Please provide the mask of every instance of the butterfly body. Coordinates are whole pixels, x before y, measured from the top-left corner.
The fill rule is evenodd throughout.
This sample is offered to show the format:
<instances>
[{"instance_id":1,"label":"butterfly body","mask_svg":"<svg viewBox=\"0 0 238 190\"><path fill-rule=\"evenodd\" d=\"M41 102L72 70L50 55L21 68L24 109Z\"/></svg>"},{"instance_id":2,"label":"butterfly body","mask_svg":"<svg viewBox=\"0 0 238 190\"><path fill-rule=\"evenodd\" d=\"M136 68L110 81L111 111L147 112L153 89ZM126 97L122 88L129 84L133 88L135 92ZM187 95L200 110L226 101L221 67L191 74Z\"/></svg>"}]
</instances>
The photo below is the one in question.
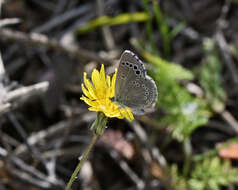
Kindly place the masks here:
<instances>
[{"instance_id":1,"label":"butterfly body","mask_svg":"<svg viewBox=\"0 0 238 190\"><path fill-rule=\"evenodd\" d=\"M156 85L153 79L147 75L145 67L143 63L135 54L128 50L123 52L120 61L116 80L115 89L115 96L114 101L118 103L121 107L129 107L134 114L138 115L143 114L146 112L152 111L157 99L158 94Z\"/></svg>"}]
</instances>

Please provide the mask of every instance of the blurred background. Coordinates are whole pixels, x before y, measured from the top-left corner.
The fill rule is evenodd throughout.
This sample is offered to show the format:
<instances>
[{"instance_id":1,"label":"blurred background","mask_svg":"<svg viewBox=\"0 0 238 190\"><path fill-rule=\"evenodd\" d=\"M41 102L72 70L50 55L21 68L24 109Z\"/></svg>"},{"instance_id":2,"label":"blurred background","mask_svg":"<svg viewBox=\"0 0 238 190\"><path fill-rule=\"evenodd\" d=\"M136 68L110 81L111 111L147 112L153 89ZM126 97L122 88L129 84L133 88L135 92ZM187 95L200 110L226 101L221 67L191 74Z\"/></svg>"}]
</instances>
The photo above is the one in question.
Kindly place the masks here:
<instances>
[{"instance_id":1,"label":"blurred background","mask_svg":"<svg viewBox=\"0 0 238 190\"><path fill-rule=\"evenodd\" d=\"M83 72L91 73L94 68L99 68L104 63L107 74L112 74L117 66L121 53L127 49L137 54L139 58L145 62L148 73L156 82L159 94L155 112L140 116L136 116L133 122L110 118L107 124L108 127L97 143L71 189L97 190L237 190L238 174L238 56L238 0L184 0L176 1L154 0L23 0L0 0L1 10L0 32L0 190L16 190L20 189L39 190L52 189L63 190L75 168L82 154L90 142L93 133L88 129L96 118L96 113L88 111L88 105L79 99L82 95L81 87Z\"/></svg>"}]
</instances>

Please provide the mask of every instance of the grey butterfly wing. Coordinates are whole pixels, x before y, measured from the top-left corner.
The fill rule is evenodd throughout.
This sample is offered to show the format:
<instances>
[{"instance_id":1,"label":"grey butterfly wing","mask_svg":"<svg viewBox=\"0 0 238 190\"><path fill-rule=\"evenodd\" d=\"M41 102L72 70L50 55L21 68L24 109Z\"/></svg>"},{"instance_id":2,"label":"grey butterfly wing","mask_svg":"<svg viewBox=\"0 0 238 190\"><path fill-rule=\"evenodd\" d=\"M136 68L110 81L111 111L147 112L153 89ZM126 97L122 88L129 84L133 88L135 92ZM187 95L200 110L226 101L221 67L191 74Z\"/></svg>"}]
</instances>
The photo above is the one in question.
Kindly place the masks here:
<instances>
[{"instance_id":1,"label":"grey butterfly wing","mask_svg":"<svg viewBox=\"0 0 238 190\"><path fill-rule=\"evenodd\" d=\"M157 100L157 88L155 82L150 77L146 75L146 71L144 65L135 54L127 50L122 53L119 65L115 88L115 99L118 103L131 108L134 114L139 115L152 110L154 105Z\"/></svg>"},{"instance_id":2,"label":"grey butterfly wing","mask_svg":"<svg viewBox=\"0 0 238 190\"><path fill-rule=\"evenodd\" d=\"M135 76L132 68L134 68L136 62L136 67L140 61L131 51L127 50L125 50L121 56L117 74L116 83L116 90L115 88L116 99L119 100L123 97L126 92L125 88L128 83L128 79L131 78L133 78ZM143 76L145 77L146 72L144 66L145 65L141 62L139 66L140 66L140 70L143 70Z\"/></svg>"}]
</instances>

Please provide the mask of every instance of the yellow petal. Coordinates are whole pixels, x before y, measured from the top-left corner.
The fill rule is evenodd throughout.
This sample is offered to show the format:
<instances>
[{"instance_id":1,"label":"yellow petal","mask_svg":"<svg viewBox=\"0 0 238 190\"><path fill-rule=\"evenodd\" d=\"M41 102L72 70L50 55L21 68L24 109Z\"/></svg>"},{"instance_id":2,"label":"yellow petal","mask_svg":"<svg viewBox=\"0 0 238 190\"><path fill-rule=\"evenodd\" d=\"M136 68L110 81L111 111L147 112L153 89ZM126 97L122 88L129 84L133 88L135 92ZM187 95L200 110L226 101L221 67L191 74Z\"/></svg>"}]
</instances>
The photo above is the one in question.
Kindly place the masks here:
<instances>
[{"instance_id":1,"label":"yellow petal","mask_svg":"<svg viewBox=\"0 0 238 190\"><path fill-rule=\"evenodd\" d=\"M96 101L93 101L88 98L84 97L83 95L80 99L82 100L87 104L91 106L97 106L98 105Z\"/></svg>"},{"instance_id":2,"label":"yellow petal","mask_svg":"<svg viewBox=\"0 0 238 190\"><path fill-rule=\"evenodd\" d=\"M102 64L100 71L100 75L101 81L102 81L104 86L106 86L106 82L105 75L104 65Z\"/></svg>"},{"instance_id":3,"label":"yellow petal","mask_svg":"<svg viewBox=\"0 0 238 190\"><path fill-rule=\"evenodd\" d=\"M98 109L98 107L91 107L87 109L91 111L96 111L97 112L102 110Z\"/></svg>"},{"instance_id":4,"label":"yellow petal","mask_svg":"<svg viewBox=\"0 0 238 190\"><path fill-rule=\"evenodd\" d=\"M94 99L93 98L86 88L85 89L84 84L81 84L81 86L82 90L85 95L86 96L90 99Z\"/></svg>"},{"instance_id":5,"label":"yellow petal","mask_svg":"<svg viewBox=\"0 0 238 190\"><path fill-rule=\"evenodd\" d=\"M111 87L111 78L108 74L107 77L107 81L106 79L107 83L107 86L110 87Z\"/></svg>"},{"instance_id":6,"label":"yellow petal","mask_svg":"<svg viewBox=\"0 0 238 190\"><path fill-rule=\"evenodd\" d=\"M105 78L104 68L102 65L100 73L96 70L94 71L92 75L92 79L93 83L96 88L96 90L98 98L102 99L105 98L106 91L108 87L107 86Z\"/></svg>"},{"instance_id":7,"label":"yellow petal","mask_svg":"<svg viewBox=\"0 0 238 190\"><path fill-rule=\"evenodd\" d=\"M92 78L92 82L96 89L97 89L98 84L102 81L100 81L100 76L98 70L96 69L94 69L92 73L91 80Z\"/></svg>"},{"instance_id":8,"label":"yellow petal","mask_svg":"<svg viewBox=\"0 0 238 190\"><path fill-rule=\"evenodd\" d=\"M111 80L110 76L107 76L107 81L106 79L107 82L106 95L107 98L111 98L111 90L113 89L110 88L111 84Z\"/></svg>"},{"instance_id":9,"label":"yellow petal","mask_svg":"<svg viewBox=\"0 0 238 190\"><path fill-rule=\"evenodd\" d=\"M97 97L94 91L95 89L87 78L87 74L85 72L84 74L84 83L86 87L88 90L88 91L93 98L96 99L97 99Z\"/></svg>"},{"instance_id":10,"label":"yellow petal","mask_svg":"<svg viewBox=\"0 0 238 190\"><path fill-rule=\"evenodd\" d=\"M115 72L112 78L112 84L111 89L112 89L111 93L111 97L112 99L115 95L115 86L117 73L117 69L115 69Z\"/></svg>"},{"instance_id":11,"label":"yellow petal","mask_svg":"<svg viewBox=\"0 0 238 190\"><path fill-rule=\"evenodd\" d=\"M134 120L134 117L131 111L131 109L127 108L126 111L127 109L127 114L129 119L127 120L131 121Z\"/></svg>"}]
</instances>

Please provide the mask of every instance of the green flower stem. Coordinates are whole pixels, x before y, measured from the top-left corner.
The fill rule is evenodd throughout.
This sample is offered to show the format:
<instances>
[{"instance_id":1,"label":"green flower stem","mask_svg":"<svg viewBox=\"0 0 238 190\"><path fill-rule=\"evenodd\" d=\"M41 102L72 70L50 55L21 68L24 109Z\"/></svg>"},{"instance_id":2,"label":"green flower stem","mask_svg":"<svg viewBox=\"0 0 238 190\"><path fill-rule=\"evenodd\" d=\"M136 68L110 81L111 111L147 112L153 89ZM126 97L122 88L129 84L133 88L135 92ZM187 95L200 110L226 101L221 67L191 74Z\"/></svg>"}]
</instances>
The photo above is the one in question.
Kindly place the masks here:
<instances>
[{"instance_id":1,"label":"green flower stem","mask_svg":"<svg viewBox=\"0 0 238 190\"><path fill-rule=\"evenodd\" d=\"M71 177L65 189L66 190L70 190L71 187L73 183L77 177L76 177L79 171L84 163L87 159L88 156L95 144L97 140L103 133L106 126L107 121L107 117L102 113L98 113L97 118L93 124L92 125L90 129L95 131L93 138L90 143L86 150L83 154L81 159L80 160Z\"/></svg>"}]
</instances>

